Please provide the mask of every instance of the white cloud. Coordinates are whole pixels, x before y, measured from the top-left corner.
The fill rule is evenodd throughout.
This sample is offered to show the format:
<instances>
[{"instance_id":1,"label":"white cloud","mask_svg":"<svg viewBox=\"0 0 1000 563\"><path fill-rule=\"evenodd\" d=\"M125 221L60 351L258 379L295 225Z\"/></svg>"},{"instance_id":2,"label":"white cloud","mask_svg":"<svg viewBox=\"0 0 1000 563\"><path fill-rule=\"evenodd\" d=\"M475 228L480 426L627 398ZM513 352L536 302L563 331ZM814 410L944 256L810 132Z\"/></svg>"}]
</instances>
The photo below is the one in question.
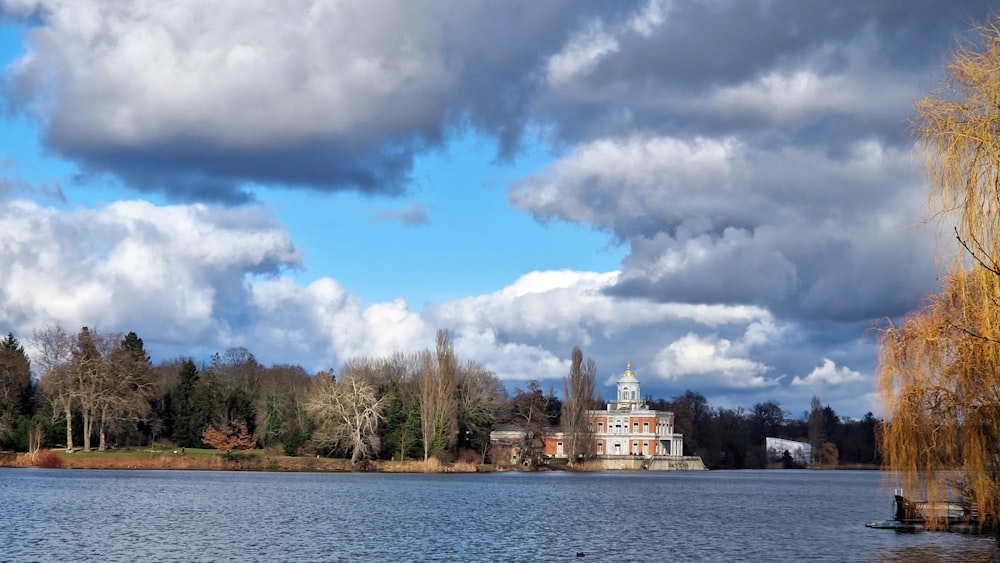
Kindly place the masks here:
<instances>
[{"instance_id":1,"label":"white cloud","mask_svg":"<svg viewBox=\"0 0 1000 563\"><path fill-rule=\"evenodd\" d=\"M824 75L808 67L796 70L776 70L760 77L754 82L725 86L704 98L698 104L705 111L720 111L725 113L751 115L767 118L777 123L792 124L812 116L832 111L837 112L874 114L885 111L896 96L908 97L912 95L909 90L897 87L887 90L884 82L871 80L852 74Z\"/></svg>"},{"instance_id":2,"label":"white cloud","mask_svg":"<svg viewBox=\"0 0 1000 563\"><path fill-rule=\"evenodd\" d=\"M827 358L823 358L823 363L811 371L806 377L802 378L795 376L791 383L794 386L805 386L809 387L826 386L834 387L861 381L863 378L861 373L850 369L846 367L838 367L835 362Z\"/></svg>"},{"instance_id":3,"label":"white cloud","mask_svg":"<svg viewBox=\"0 0 1000 563\"><path fill-rule=\"evenodd\" d=\"M211 209L204 205L157 207L142 201L122 201L93 210L79 209L67 213L18 200L6 202L0 211L0 259L9 266L0 271L0 294L8 322L30 329L57 322L73 327L85 324L104 326L135 322L143 327L154 327L164 339L189 338L233 321L230 304L244 292L246 276L276 273L299 264L299 257L286 232L279 228L262 208L251 207L240 210Z\"/></svg>"},{"instance_id":4,"label":"white cloud","mask_svg":"<svg viewBox=\"0 0 1000 563\"><path fill-rule=\"evenodd\" d=\"M701 336L690 333L664 347L654 360L656 376L675 381L688 380L697 381L700 385L740 389L772 386L777 384L777 380L769 379L763 376L769 369L765 364L745 358L732 357L730 353L731 344L729 340L711 336Z\"/></svg>"},{"instance_id":5,"label":"white cloud","mask_svg":"<svg viewBox=\"0 0 1000 563\"><path fill-rule=\"evenodd\" d=\"M589 75L601 62L618 53L621 49L620 40L631 33L648 41L663 24L668 8L663 0L649 0L644 7L638 9L622 23L613 23L606 25L600 20L594 21L573 33L561 50L549 57L546 63L546 77L548 85L554 89L568 89L576 81Z\"/></svg>"},{"instance_id":6,"label":"white cloud","mask_svg":"<svg viewBox=\"0 0 1000 563\"><path fill-rule=\"evenodd\" d=\"M552 56L547 62L547 79L550 86L559 87L579 76L588 74L607 56L618 51L619 47L617 40L603 31L600 27L595 25L574 36L567 44L562 51Z\"/></svg>"},{"instance_id":7,"label":"white cloud","mask_svg":"<svg viewBox=\"0 0 1000 563\"><path fill-rule=\"evenodd\" d=\"M628 24L629 28L636 33L645 38L650 37L664 22L666 18L666 12L669 8L664 0L649 0L645 8L634 15Z\"/></svg>"},{"instance_id":8,"label":"white cloud","mask_svg":"<svg viewBox=\"0 0 1000 563\"><path fill-rule=\"evenodd\" d=\"M180 355L203 358L232 346L245 346L263 362L299 364L309 370L337 368L348 358L418 352L432 347L437 328L450 330L459 358L480 363L514 386L533 379L559 392L574 345L598 362L599 380L612 385L626 361L631 360L648 393L668 398L679 383L691 388L793 396L793 388L826 396L856 381L855 372L817 370L782 393L763 358L786 345L787 327L759 307L647 302L608 294L619 276L617 272L532 271L494 293L450 301L417 312L403 299L367 304L328 276L301 286L283 272L299 263L299 255L285 232L262 207L227 209L196 205L155 206L143 201L125 201L95 209L58 210L23 201L10 201L0 211L0 259L9 266L0 271L0 323L26 339L34 329L56 322L71 332L83 324L111 331L137 331L156 358L167 359Z\"/></svg>"},{"instance_id":9,"label":"white cloud","mask_svg":"<svg viewBox=\"0 0 1000 563\"><path fill-rule=\"evenodd\" d=\"M296 351L296 358L287 360L313 367L326 365L331 367L353 357L382 357L397 353L414 353L426 348L433 342L434 327L426 325L419 313L410 310L405 300L401 299L364 306L357 297L348 293L333 279L323 277L302 288L288 278L271 279L253 282L253 305L259 312L260 317L253 334L245 335L255 340L255 346L262 347L268 357L286 357L289 348Z\"/></svg>"},{"instance_id":10,"label":"white cloud","mask_svg":"<svg viewBox=\"0 0 1000 563\"><path fill-rule=\"evenodd\" d=\"M729 207L727 201L718 199L735 187L742 168L743 146L734 138L698 138L693 140L665 137L630 136L623 138L607 138L584 143L546 167L543 171L513 183L509 196L512 203L542 217L557 217L567 221L585 223L598 227L610 227L627 232L630 222L639 229L644 220L678 221L691 216L712 216Z\"/></svg>"},{"instance_id":11,"label":"white cloud","mask_svg":"<svg viewBox=\"0 0 1000 563\"><path fill-rule=\"evenodd\" d=\"M20 77L43 77L58 68L57 106L52 108L52 127L59 130L88 131L114 144L128 145L143 141L190 135L228 145L295 143L317 136L357 130L396 113L392 101L402 94L446 92L454 77L430 46L405 33L405 21L385 19L374 22L352 2L333 5L297 0L276 4L261 0L223 0L218 2L140 3L125 9L113 2L73 1L35 2L31 7L42 7L46 24L31 33L31 51L13 67Z\"/></svg>"},{"instance_id":12,"label":"white cloud","mask_svg":"<svg viewBox=\"0 0 1000 563\"><path fill-rule=\"evenodd\" d=\"M584 344L598 337L608 338L635 327L656 325L666 322L689 322L711 327L730 324L741 324L759 321L770 322L771 318L767 311L758 307L670 303L652 303L639 299L620 299L605 293L618 279L618 272L601 273L562 270L528 273L496 293L450 301L428 309L428 317L448 326L462 325L491 326L502 331L528 335L545 333L559 334L562 339Z\"/></svg>"},{"instance_id":13,"label":"white cloud","mask_svg":"<svg viewBox=\"0 0 1000 563\"><path fill-rule=\"evenodd\" d=\"M520 342L504 342L499 340L495 330L487 326L467 326L460 327L453 333L453 340L456 353L461 358L473 359L496 374L501 380L511 382L558 379L569 372L569 359L559 357L543 347Z\"/></svg>"}]
</instances>

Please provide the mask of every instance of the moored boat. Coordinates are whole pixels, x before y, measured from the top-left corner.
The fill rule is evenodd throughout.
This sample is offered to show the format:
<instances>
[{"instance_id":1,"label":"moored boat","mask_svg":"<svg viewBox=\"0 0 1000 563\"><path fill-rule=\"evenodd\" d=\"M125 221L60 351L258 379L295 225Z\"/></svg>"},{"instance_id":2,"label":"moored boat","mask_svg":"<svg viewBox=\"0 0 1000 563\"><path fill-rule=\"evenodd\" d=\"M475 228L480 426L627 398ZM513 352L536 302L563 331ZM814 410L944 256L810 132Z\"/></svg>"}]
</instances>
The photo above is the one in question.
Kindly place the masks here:
<instances>
[{"instance_id":1,"label":"moored boat","mask_svg":"<svg viewBox=\"0 0 1000 563\"><path fill-rule=\"evenodd\" d=\"M899 531L920 531L926 529L967 533L983 533L989 526L984 526L975 510L967 504L942 501L915 501L904 497L900 489L894 492L893 515L892 520L879 520L866 523L866 527L880 529L891 529Z\"/></svg>"}]
</instances>

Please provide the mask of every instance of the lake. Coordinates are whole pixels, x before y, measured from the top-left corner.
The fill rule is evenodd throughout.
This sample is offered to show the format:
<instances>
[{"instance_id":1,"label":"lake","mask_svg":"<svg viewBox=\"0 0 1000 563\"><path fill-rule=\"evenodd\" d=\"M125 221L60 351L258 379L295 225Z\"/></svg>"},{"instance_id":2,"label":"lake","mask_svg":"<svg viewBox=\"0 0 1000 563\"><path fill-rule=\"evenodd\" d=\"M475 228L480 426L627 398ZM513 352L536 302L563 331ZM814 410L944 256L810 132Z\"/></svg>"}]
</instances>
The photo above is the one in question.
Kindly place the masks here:
<instances>
[{"instance_id":1,"label":"lake","mask_svg":"<svg viewBox=\"0 0 1000 563\"><path fill-rule=\"evenodd\" d=\"M595 473L374 474L2 469L0 477L0 561L766 561L993 561L1000 557L995 539L944 533L902 533L864 528L865 522L890 517L893 485L884 473L869 471L750 471Z\"/></svg>"}]
</instances>

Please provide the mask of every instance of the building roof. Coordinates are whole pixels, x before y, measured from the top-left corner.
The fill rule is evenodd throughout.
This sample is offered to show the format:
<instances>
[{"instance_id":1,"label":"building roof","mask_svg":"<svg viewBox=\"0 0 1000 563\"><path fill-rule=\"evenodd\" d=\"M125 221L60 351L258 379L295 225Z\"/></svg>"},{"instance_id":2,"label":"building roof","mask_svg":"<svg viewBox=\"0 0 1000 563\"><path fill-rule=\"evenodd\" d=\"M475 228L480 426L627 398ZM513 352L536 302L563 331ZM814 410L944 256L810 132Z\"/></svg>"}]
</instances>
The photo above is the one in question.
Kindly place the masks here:
<instances>
[{"instance_id":1,"label":"building roof","mask_svg":"<svg viewBox=\"0 0 1000 563\"><path fill-rule=\"evenodd\" d=\"M637 381L631 369L631 361L627 362L627 366L626 370L622 376L618 381L618 383L629 382L637 382Z\"/></svg>"}]
</instances>

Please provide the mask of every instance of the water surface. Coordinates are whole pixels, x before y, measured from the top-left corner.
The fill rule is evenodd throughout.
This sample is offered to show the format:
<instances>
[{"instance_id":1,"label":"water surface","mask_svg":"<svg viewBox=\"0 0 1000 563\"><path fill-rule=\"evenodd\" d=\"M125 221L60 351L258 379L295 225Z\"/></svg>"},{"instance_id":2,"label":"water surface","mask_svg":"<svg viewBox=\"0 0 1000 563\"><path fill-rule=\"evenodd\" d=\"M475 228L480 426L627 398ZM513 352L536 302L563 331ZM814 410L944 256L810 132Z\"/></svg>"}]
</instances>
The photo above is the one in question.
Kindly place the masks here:
<instances>
[{"instance_id":1,"label":"water surface","mask_svg":"<svg viewBox=\"0 0 1000 563\"><path fill-rule=\"evenodd\" d=\"M585 554L583 561L992 561L1000 558L995 539L941 533L908 534L864 528L865 522L889 517L892 486L880 472L824 471L730 471L658 473L332 474L227 472L0 469L0 560L25 561L578 561L577 553Z\"/></svg>"}]
</instances>

